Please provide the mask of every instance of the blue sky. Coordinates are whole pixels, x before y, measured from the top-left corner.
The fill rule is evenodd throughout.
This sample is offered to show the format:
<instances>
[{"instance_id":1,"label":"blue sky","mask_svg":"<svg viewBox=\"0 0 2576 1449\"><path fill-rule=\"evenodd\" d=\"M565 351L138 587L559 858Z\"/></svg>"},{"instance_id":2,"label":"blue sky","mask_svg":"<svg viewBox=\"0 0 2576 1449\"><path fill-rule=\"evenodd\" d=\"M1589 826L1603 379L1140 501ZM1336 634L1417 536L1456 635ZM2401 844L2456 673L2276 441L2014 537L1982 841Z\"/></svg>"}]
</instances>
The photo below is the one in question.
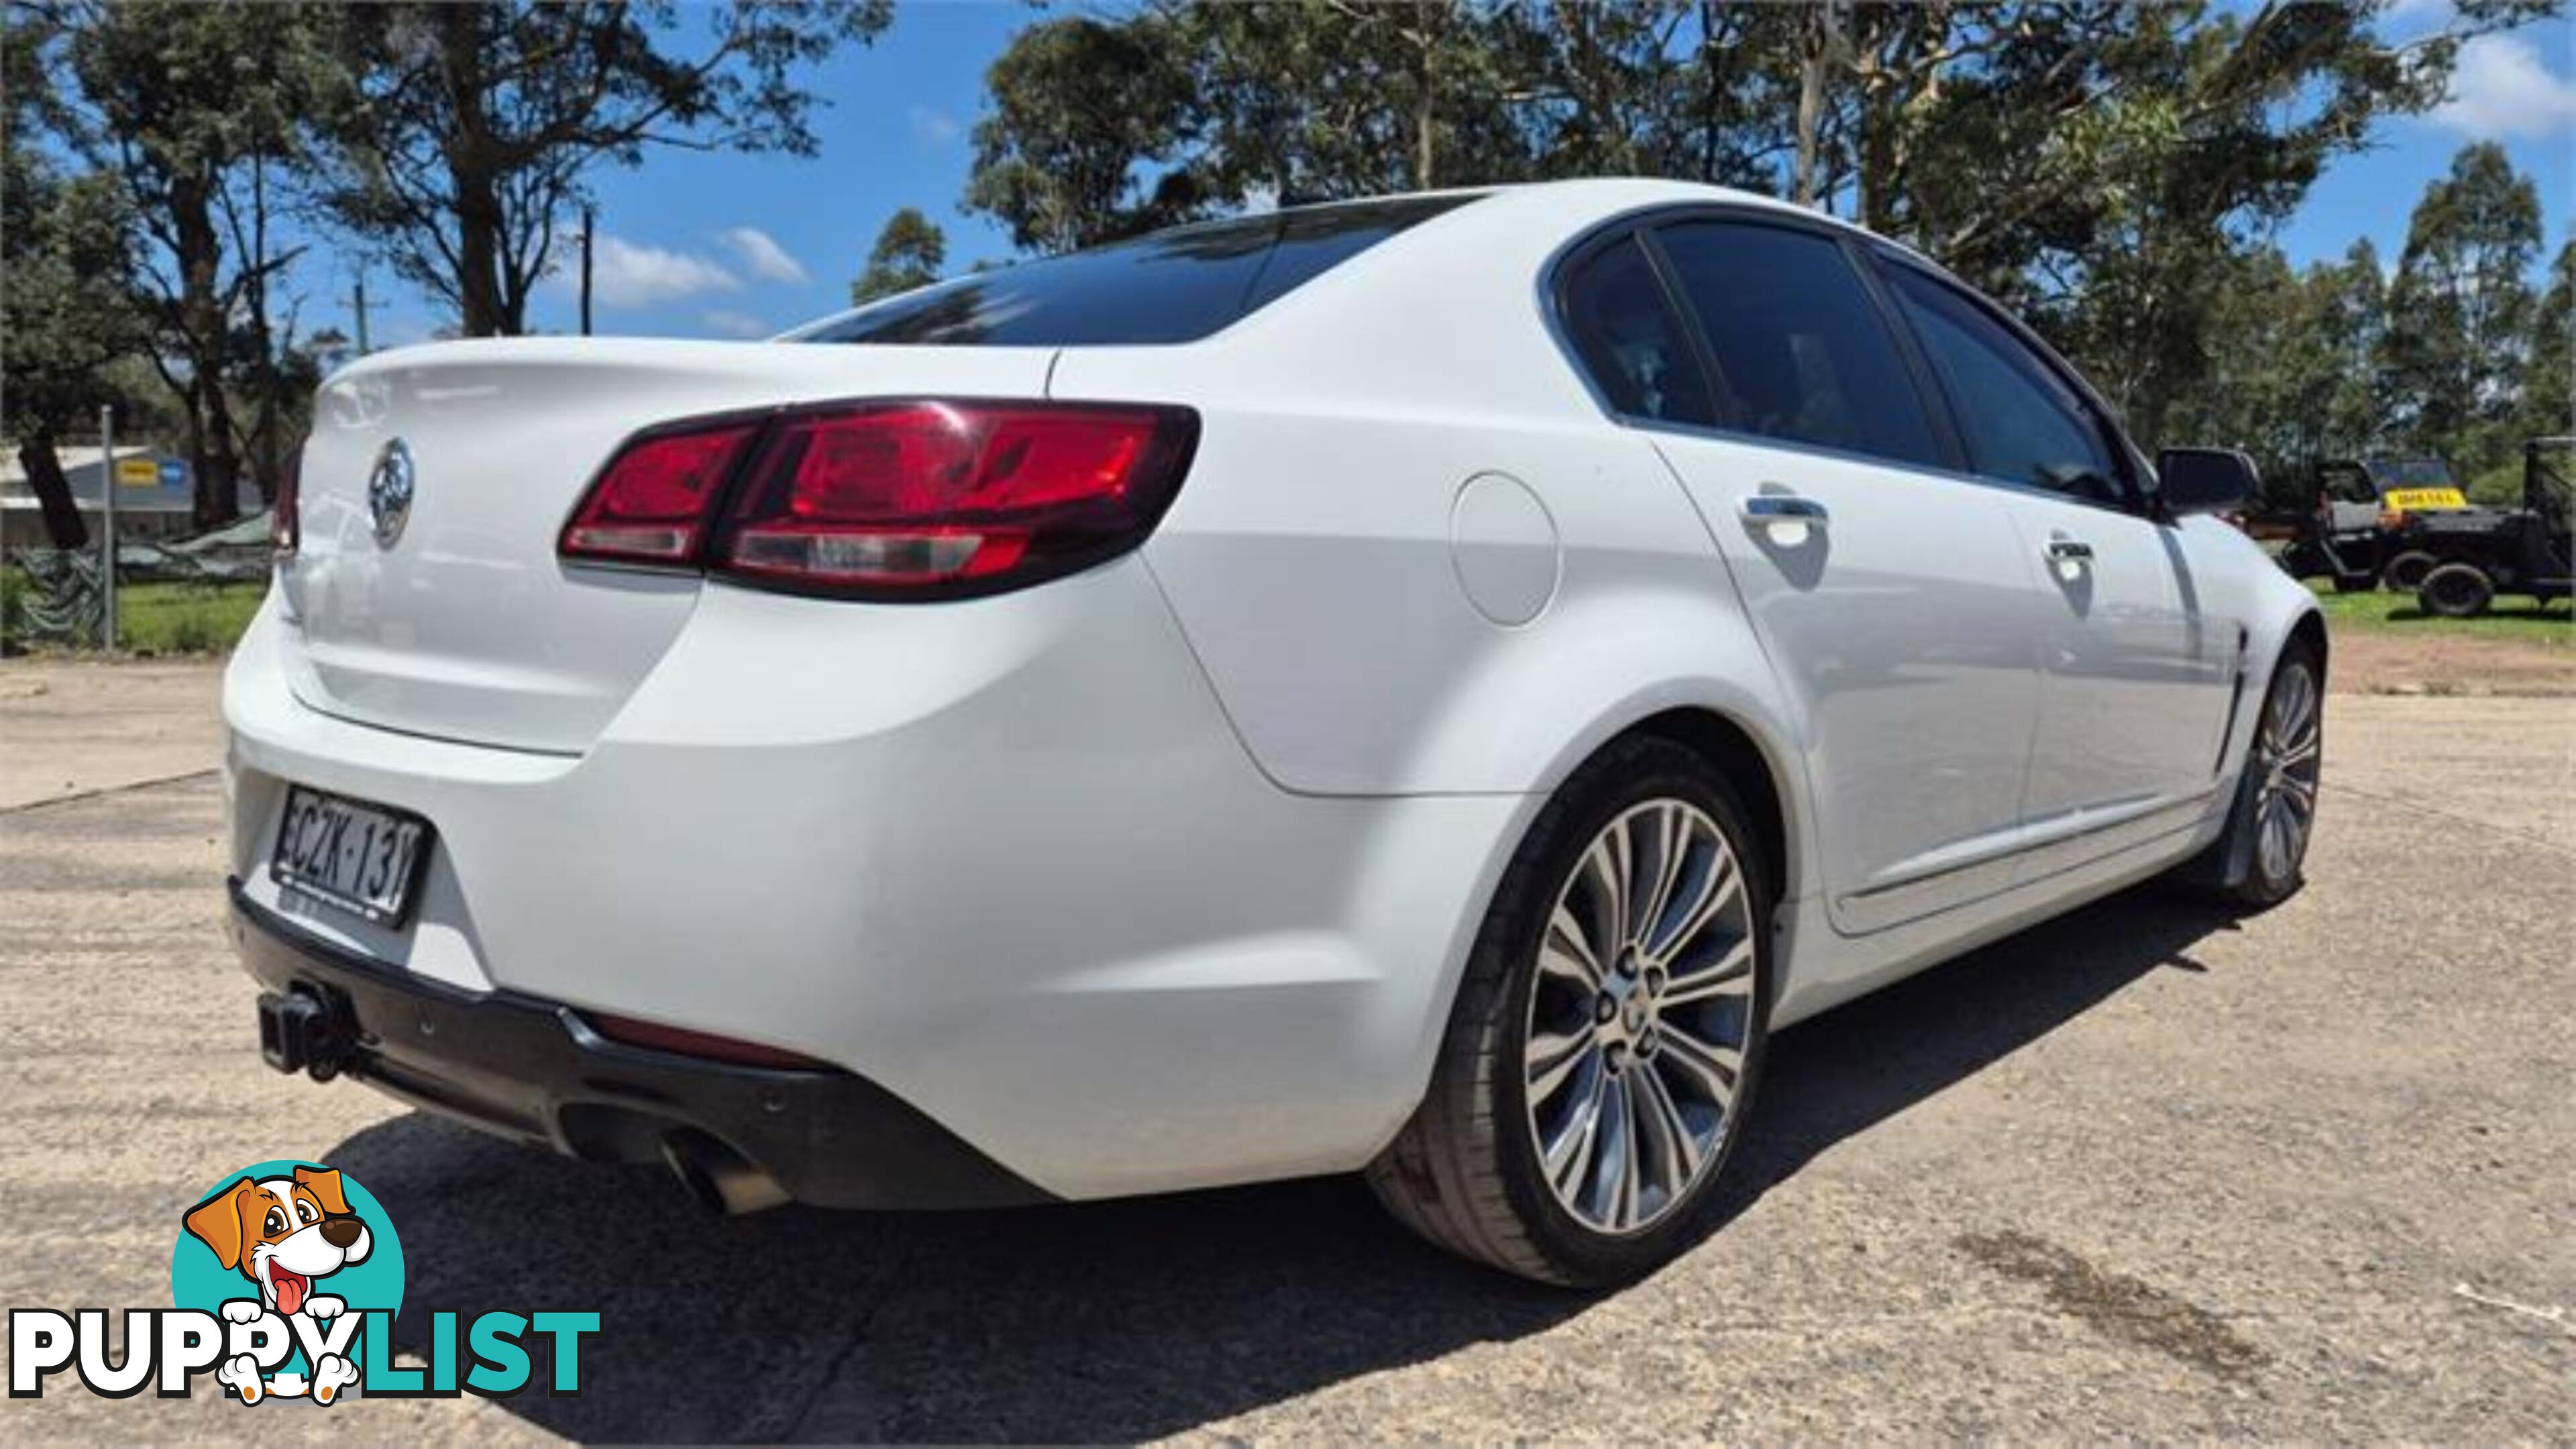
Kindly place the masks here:
<instances>
[{"instance_id":1,"label":"blue sky","mask_svg":"<svg viewBox=\"0 0 2576 1449\"><path fill-rule=\"evenodd\" d=\"M872 47L850 50L810 72L821 151L815 159L660 151L633 170L603 169L592 178L600 202L595 331L704 337L760 336L839 308L882 222L900 206L916 205L947 230L951 269L1012 253L1006 237L987 220L957 209L972 159L969 132L983 100L983 72L1018 29L1063 11L1012 3L930 0L902 5L892 26ZM2576 24L2564 19L2472 43L2451 103L2431 114L2385 124L2371 151L2344 159L2321 180L2278 238L2295 263L2334 257L2366 234L2393 265L2414 202L2466 141L2496 138L2539 186L2552 250L2567 238L2576 203ZM370 276L376 346L420 340L445 319L380 268ZM348 326L349 262L319 259L304 270L304 327ZM577 321L569 267L537 299L530 322L539 330L574 331ZM2401 37L2440 21L2441 0L2399 0L2385 25Z\"/></svg>"}]
</instances>

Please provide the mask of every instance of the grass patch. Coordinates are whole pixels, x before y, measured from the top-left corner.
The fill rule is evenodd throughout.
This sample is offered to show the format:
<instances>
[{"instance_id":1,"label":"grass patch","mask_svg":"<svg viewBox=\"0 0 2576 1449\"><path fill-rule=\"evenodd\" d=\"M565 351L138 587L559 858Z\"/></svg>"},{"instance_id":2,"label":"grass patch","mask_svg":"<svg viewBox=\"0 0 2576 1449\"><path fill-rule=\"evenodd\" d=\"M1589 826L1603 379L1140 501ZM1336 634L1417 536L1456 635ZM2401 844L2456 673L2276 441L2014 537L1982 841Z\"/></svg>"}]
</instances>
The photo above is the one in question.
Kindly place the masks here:
<instances>
[{"instance_id":1,"label":"grass patch","mask_svg":"<svg viewBox=\"0 0 2576 1449\"><path fill-rule=\"evenodd\" d=\"M2331 627L2383 630L2392 634L2464 636L2514 640L2576 649L2576 615L2563 600L2544 607L2523 596L2500 596L2484 615L2464 621L2423 614L2414 594L2380 590L2337 594L2329 583L2310 582Z\"/></svg>"},{"instance_id":2,"label":"grass patch","mask_svg":"<svg viewBox=\"0 0 2576 1449\"><path fill-rule=\"evenodd\" d=\"M139 654L204 654L228 652L246 629L268 588L265 579L221 584L171 583L135 583L118 589L119 641L124 649Z\"/></svg>"}]
</instances>

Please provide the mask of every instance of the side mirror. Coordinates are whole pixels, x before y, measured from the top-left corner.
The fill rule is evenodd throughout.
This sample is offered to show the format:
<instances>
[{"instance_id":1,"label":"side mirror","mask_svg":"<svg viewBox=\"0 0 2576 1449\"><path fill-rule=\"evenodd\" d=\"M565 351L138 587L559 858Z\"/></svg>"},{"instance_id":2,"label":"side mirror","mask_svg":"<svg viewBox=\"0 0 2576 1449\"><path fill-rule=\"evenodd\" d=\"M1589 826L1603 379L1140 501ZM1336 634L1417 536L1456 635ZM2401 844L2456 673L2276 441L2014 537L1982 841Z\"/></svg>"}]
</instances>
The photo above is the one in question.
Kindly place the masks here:
<instances>
[{"instance_id":1,"label":"side mirror","mask_svg":"<svg viewBox=\"0 0 2576 1449\"><path fill-rule=\"evenodd\" d=\"M2189 447L2164 449L2157 458L2158 496L2172 516L2224 512L2242 508L2259 496L2261 485L2257 469L2247 453L2233 449Z\"/></svg>"}]
</instances>

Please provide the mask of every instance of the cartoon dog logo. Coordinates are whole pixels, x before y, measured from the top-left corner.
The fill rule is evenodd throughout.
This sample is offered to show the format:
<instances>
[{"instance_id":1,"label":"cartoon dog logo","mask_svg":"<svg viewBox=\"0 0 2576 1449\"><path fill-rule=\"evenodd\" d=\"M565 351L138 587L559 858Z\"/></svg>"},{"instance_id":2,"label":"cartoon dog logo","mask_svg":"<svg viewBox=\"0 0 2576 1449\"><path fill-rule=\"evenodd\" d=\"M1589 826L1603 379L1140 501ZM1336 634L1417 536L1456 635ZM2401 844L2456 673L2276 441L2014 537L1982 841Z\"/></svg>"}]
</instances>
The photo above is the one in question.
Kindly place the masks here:
<instances>
[{"instance_id":1,"label":"cartoon dog logo","mask_svg":"<svg viewBox=\"0 0 2576 1449\"><path fill-rule=\"evenodd\" d=\"M227 1271L237 1271L258 1289L258 1297L225 1301L220 1309L226 1322L251 1323L270 1311L287 1318L300 1313L323 1325L347 1309L342 1297L316 1290L316 1284L344 1267L365 1260L374 1244L366 1223L349 1207L338 1170L297 1165L289 1175L262 1178L242 1177L184 1214L185 1230L212 1250ZM337 1354L323 1354L313 1365L310 1396L324 1405L359 1377L356 1367ZM255 1402L263 1390L256 1365L246 1358L218 1368L218 1379ZM290 1395L304 1389L282 1374L266 1391Z\"/></svg>"}]
</instances>

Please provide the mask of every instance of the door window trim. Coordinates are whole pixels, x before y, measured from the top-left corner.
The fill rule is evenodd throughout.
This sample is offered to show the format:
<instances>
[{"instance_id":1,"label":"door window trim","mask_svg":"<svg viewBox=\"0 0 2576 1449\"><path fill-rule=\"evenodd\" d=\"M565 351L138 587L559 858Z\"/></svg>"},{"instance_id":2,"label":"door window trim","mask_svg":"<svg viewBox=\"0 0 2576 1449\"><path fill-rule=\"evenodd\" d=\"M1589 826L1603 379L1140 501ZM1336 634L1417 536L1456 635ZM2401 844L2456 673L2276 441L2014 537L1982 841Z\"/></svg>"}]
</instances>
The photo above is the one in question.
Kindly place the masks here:
<instances>
[{"instance_id":1,"label":"door window trim","mask_svg":"<svg viewBox=\"0 0 2576 1449\"><path fill-rule=\"evenodd\" d=\"M1872 234L1821 218L1741 202L1693 201L1649 204L1596 223L1559 246L1540 266L1535 291L1542 323L1562 360L1607 422L1632 431L1709 440L1877 467L1924 478L2067 502L2127 516L2156 517L2151 507L2139 504L2142 456L2115 425L2106 429L2131 507L1974 472L1946 390L1938 381L1910 323L1902 316L1879 269L1891 265L1910 266L1966 295L1990 315L1999 315L2011 333L2035 350L2105 424L2114 414L2088 383L2015 318L1935 266ZM1706 425L1627 414L1613 406L1576 349L1564 304L1573 269L1596 252L1633 235L1643 247L1707 380L1713 376L1710 347L1651 233L1660 227L1699 220L1774 226L1832 240L1843 250L1884 319L1933 426L1946 466L1757 433L1721 424ZM1711 411L1723 413L1722 403L1711 388Z\"/></svg>"}]
</instances>

